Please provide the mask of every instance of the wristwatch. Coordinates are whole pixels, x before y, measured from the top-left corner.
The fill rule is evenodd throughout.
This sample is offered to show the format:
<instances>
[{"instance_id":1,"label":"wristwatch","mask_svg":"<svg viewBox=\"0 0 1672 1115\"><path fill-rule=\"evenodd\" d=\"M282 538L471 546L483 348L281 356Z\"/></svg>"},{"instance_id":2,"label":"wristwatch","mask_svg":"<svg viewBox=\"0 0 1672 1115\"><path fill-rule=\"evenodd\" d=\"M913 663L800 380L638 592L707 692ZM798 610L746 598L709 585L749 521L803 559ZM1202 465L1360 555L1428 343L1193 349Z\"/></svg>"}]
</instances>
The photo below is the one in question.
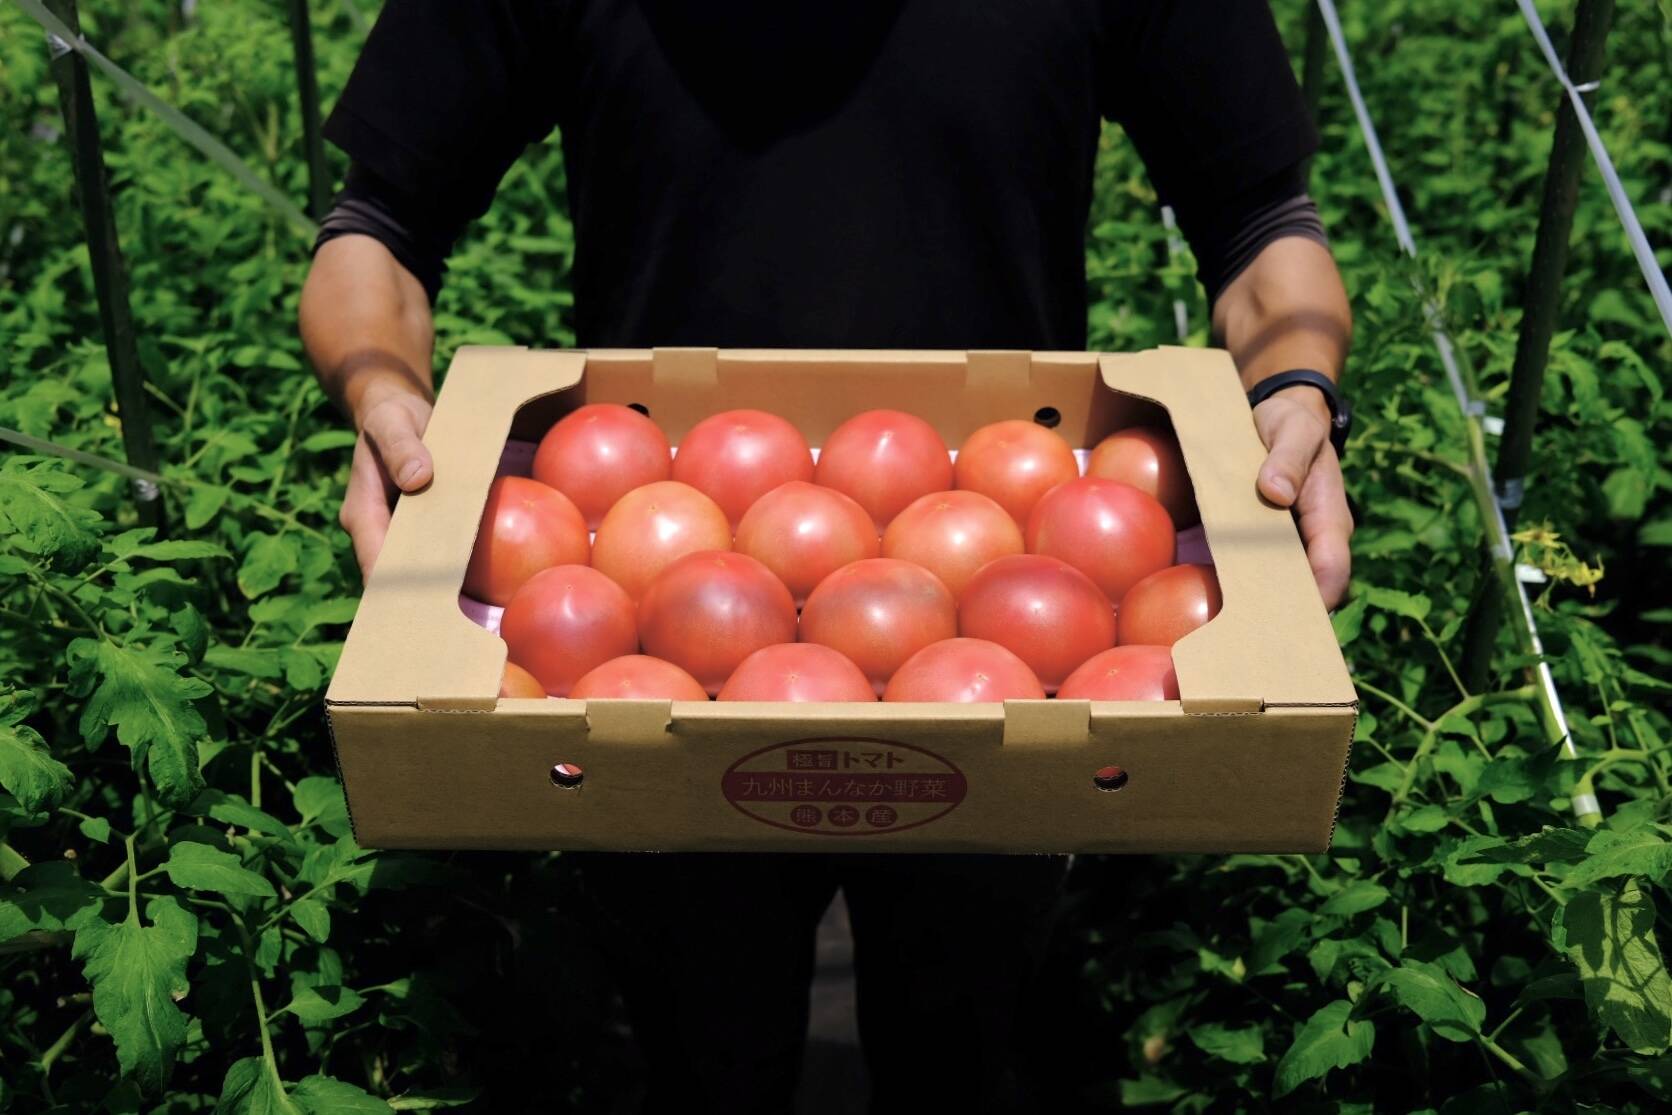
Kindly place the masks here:
<instances>
[{"instance_id":1,"label":"wristwatch","mask_svg":"<svg viewBox=\"0 0 1672 1115\"><path fill-rule=\"evenodd\" d=\"M1279 391L1298 386L1314 387L1324 395L1331 414L1330 442L1339 457L1343 456L1346 440L1352 426L1352 410L1336 384L1328 377L1317 371L1308 369L1295 369L1282 372L1263 379L1246 393L1251 410Z\"/></svg>"}]
</instances>

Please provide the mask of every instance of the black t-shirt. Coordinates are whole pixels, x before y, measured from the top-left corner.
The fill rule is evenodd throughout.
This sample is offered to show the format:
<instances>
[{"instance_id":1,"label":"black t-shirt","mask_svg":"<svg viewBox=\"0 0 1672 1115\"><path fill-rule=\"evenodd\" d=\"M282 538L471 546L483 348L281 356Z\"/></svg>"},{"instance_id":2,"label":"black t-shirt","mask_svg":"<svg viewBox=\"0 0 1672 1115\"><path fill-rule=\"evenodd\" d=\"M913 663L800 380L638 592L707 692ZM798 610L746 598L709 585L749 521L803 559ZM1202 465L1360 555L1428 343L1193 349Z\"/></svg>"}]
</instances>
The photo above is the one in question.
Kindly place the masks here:
<instances>
[{"instance_id":1,"label":"black t-shirt","mask_svg":"<svg viewBox=\"0 0 1672 1115\"><path fill-rule=\"evenodd\" d=\"M560 129L576 243L573 271L577 338L584 347L666 345L1083 349L1085 342L1084 242L1101 120L1123 125L1192 244L1230 237L1248 209L1300 191L1294 169L1317 141L1265 0L851 0L839 5L771 0L388 0L325 132L367 173L449 238L486 209L501 178L526 145Z\"/></svg>"}]
</instances>

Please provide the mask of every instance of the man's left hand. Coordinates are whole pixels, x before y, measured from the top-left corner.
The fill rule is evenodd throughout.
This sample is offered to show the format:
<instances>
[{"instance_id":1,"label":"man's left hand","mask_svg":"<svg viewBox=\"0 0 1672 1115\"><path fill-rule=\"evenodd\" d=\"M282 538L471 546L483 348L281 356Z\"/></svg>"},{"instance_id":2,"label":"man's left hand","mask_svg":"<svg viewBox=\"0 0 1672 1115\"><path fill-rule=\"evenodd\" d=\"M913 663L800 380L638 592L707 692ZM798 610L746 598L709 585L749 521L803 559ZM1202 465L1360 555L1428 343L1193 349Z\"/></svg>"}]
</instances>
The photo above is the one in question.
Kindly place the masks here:
<instances>
[{"instance_id":1,"label":"man's left hand","mask_svg":"<svg viewBox=\"0 0 1672 1115\"><path fill-rule=\"evenodd\" d=\"M1293 509L1310 564L1326 607L1334 610L1346 597L1351 565L1349 542L1355 528L1347 503L1340 462L1329 440L1330 417L1327 405L1316 391L1304 388L1277 392L1253 410L1256 429L1270 452L1259 472L1257 486L1261 495L1274 504Z\"/></svg>"}]
</instances>

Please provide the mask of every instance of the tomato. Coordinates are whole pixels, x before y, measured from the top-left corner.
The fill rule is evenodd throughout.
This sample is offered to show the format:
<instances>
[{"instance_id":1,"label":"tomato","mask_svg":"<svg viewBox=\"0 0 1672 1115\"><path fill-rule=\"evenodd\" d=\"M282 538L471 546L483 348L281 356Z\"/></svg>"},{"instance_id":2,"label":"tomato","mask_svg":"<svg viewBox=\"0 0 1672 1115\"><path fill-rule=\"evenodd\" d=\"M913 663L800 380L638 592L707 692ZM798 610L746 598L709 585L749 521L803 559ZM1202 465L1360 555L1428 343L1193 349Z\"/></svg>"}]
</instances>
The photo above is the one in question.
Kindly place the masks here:
<instances>
[{"instance_id":1,"label":"tomato","mask_svg":"<svg viewBox=\"0 0 1672 1115\"><path fill-rule=\"evenodd\" d=\"M915 654L894 674L883 696L885 702L998 702L1010 699L1042 699L1047 695L1032 670L1012 652L994 642L969 638L954 638L934 643Z\"/></svg>"},{"instance_id":2,"label":"tomato","mask_svg":"<svg viewBox=\"0 0 1672 1115\"><path fill-rule=\"evenodd\" d=\"M883 556L912 562L933 572L957 598L961 596L969 581L982 566L999 557L1025 552L1023 533L1007 512L990 498L974 491L944 491L921 497L902 511L889 525L882 542Z\"/></svg>"},{"instance_id":3,"label":"tomato","mask_svg":"<svg viewBox=\"0 0 1672 1115\"><path fill-rule=\"evenodd\" d=\"M1152 427L1137 426L1118 431L1103 439L1090 454L1085 475L1107 478L1130 485L1157 499L1169 513L1175 527L1181 530L1200 522L1193 489L1178 442L1168 430Z\"/></svg>"},{"instance_id":4,"label":"tomato","mask_svg":"<svg viewBox=\"0 0 1672 1115\"><path fill-rule=\"evenodd\" d=\"M718 701L874 702L878 699L870 682L857 666L838 652L822 645L803 643L789 643L766 647L756 651L743 661L719 691Z\"/></svg>"},{"instance_id":5,"label":"tomato","mask_svg":"<svg viewBox=\"0 0 1672 1115\"><path fill-rule=\"evenodd\" d=\"M800 481L791 481L772 490L754 503L739 522L732 549L758 559L785 583L799 605L823 578L850 562L878 556L880 542L872 519L860 505L843 493Z\"/></svg>"},{"instance_id":6,"label":"tomato","mask_svg":"<svg viewBox=\"0 0 1672 1115\"><path fill-rule=\"evenodd\" d=\"M951 593L932 573L908 562L876 557L844 566L822 581L809 596L802 613L801 641L829 646L852 660L868 677L879 695L896 669L923 646L957 635L957 604Z\"/></svg>"},{"instance_id":7,"label":"tomato","mask_svg":"<svg viewBox=\"0 0 1672 1115\"><path fill-rule=\"evenodd\" d=\"M997 559L982 568L968 585L959 603L959 635L1000 643L1028 664L1047 691L1053 691L1078 665L1115 644L1116 627L1114 611L1107 598L1087 576L1056 558L1040 555L1017 555Z\"/></svg>"},{"instance_id":8,"label":"tomato","mask_svg":"<svg viewBox=\"0 0 1672 1115\"><path fill-rule=\"evenodd\" d=\"M1006 510L1019 526L1025 526L1035 504L1050 489L1079 475L1078 464L1067 441L1052 431L1030 421L1008 420L986 425L972 433L960 449L955 464L956 488L986 494Z\"/></svg>"},{"instance_id":9,"label":"tomato","mask_svg":"<svg viewBox=\"0 0 1672 1115\"><path fill-rule=\"evenodd\" d=\"M720 506L734 527L757 499L782 484L796 480L810 482L814 479L814 464L810 449L802 434L785 419L759 410L734 410L713 415L694 426L680 443L672 467L672 478L691 485L711 497Z\"/></svg>"},{"instance_id":10,"label":"tomato","mask_svg":"<svg viewBox=\"0 0 1672 1115\"><path fill-rule=\"evenodd\" d=\"M612 659L592 669L577 681L568 694L571 699L654 699L707 701L708 695L702 686L683 669L661 659L645 655L633 654Z\"/></svg>"},{"instance_id":11,"label":"tomato","mask_svg":"<svg viewBox=\"0 0 1672 1115\"><path fill-rule=\"evenodd\" d=\"M582 565L563 565L536 573L512 596L503 613L500 630L509 650L509 657L535 676L551 696L565 696L580 677L602 663L638 650L633 602L622 588L601 573Z\"/></svg>"},{"instance_id":12,"label":"tomato","mask_svg":"<svg viewBox=\"0 0 1672 1115\"><path fill-rule=\"evenodd\" d=\"M1057 690L1056 697L1060 699L1139 701L1177 700L1179 696L1177 681L1169 647L1124 644L1095 655L1073 671Z\"/></svg>"},{"instance_id":13,"label":"tomato","mask_svg":"<svg viewBox=\"0 0 1672 1115\"><path fill-rule=\"evenodd\" d=\"M1045 495L1036 506L1025 530L1028 552L1059 558L1089 576L1113 603L1141 579L1174 563L1176 539L1173 523L1161 503L1130 485L1097 477L1082 477L1061 485Z\"/></svg>"},{"instance_id":14,"label":"tomato","mask_svg":"<svg viewBox=\"0 0 1672 1115\"><path fill-rule=\"evenodd\" d=\"M1204 565L1186 564L1171 567L1151 575L1134 585L1120 601L1118 612L1119 640L1123 645L1137 644L1169 647L1190 632L1204 625L1218 613L1222 605L1221 591L1213 567Z\"/></svg>"},{"instance_id":15,"label":"tomato","mask_svg":"<svg viewBox=\"0 0 1672 1115\"><path fill-rule=\"evenodd\" d=\"M885 529L898 513L920 496L953 487L953 469L948 448L932 425L914 415L892 410L873 410L854 416L836 428L822 446L816 468L816 482L850 496L868 511L880 530Z\"/></svg>"},{"instance_id":16,"label":"tomato","mask_svg":"<svg viewBox=\"0 0 1672 1115\"><path fill-rule=\"evenodd\" d=\"M590 552L587 524L578 508L563 494L533 479L503 475L492 482L463 584L464 594L486 603L503 606L519 586L538 571L558 565L588 563Z\"/></svg>"},{"instance_id":17,"label":"tomato","mask_svg":"<svg viewBox=\"0 0 1672 1115\"><path fill-rule=\"evenodd\" d=\"M676 481L661 481L633 490L619 500L599 526L593 543L592 566L617 582L637 601L653 578L676 559L690 553L731 548L731 530L723 511L703 493Z\"/></svg>"},{"instance_id":18,"label":"tomato","mask_svg":"<svg viewBox=\"0 0 1672 1115\"><path fill-rule=\"evenodd\" d=\"M741 662L759 648L796 640L797 620L794 602L787 588L760 561L743 554L720 551L687 554L667 566L646 589L639 605L639 631L645 652L664 659L688 671L710 693L716 693Z\"/></svg>"},{"instance_id":19,"label":"tomato","mask_svg":"<svg viewBox=\"0 0 1672 1115\"><path fill-rule=\"evenodd\" d=\"M588 404L570 413L552 427L540 442L532 466L534 478L566 494L581 511L591 529L596 529L615 502L631 490L670 477L671 451L665 435L653 421L631 408L617 404Z\"/></svg>"},{"instance_id":20,"label":"tomato","mask_svg":"<svg viewBox=\"0 0 1672 1115\"><path fill-rule=\"evenodd\" d=\"M548 695L538 679L520 666L508 661L505 667L498 696L502 698L544 698Z\"/></svg>"}]
</instances>

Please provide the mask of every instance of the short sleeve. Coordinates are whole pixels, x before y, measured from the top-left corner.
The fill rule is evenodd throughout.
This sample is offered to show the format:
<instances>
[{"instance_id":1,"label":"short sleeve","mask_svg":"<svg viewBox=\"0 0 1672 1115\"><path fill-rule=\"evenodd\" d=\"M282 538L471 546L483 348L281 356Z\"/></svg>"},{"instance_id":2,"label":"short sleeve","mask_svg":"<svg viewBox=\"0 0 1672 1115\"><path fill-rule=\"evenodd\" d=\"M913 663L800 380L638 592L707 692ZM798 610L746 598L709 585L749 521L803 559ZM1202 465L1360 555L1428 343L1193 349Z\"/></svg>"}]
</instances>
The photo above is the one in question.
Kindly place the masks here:
<instances>
[{"instance_id":1,"label":"short sleeve","mask_svg":"<svg viewBox=\"0 0 1672 1115\"><path fill-rule=\"evenodd\" d=\"M325 136L367 170L404 196L432 199L442 223L461 225L485 212L503 175L528 144L542 138L554 128L559 107L549 65L560 23L560 5L538 0L387 0L324 130Z\"/></svg>"},{"instance_id":2,"label":"short sleeve","mask_svg":"<svg viewBox=\"0 0 1672 1115\"><path fill-rule=\"evenodd\" d=\"M1314 153L1318 137L1266 0L1106 0L1099 80L1102 114L1122 126L1137 147L1162 200L1173 206L1187 235L1217 202L1250 191Z\"/></svg>"}]
</instances>

